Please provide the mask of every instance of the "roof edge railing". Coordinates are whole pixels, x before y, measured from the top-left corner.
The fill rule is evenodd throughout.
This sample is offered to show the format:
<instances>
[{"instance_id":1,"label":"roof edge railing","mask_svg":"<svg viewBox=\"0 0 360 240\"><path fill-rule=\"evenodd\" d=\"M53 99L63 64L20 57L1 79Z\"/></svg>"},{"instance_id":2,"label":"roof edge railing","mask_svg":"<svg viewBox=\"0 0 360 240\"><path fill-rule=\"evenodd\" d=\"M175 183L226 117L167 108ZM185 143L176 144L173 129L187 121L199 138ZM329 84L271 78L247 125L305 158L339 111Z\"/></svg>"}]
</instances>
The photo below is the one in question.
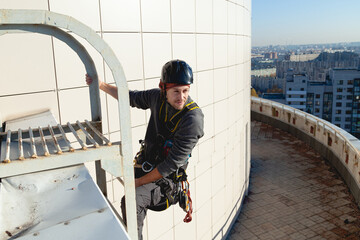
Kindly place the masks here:
<instances>
[{"instance_id":1,"label":"roof edge railing","mask_svg":"<svg viewBox=\"0 0 360 240\"><path fill-rule=\"evenodd\" d=\"M341 162L356 184L354 187L348 180L347 183L357 202L360 203L360 168L359 164L360 156L360 141L354 136L342 129L327 121L302 111L283 104L252 96L251 99L251 111L279 121L299 130L308 136L318 141L335 155ZM345 180L347 179L341 171L340 173Z\"/></svg>"},{"instance_id":2,"label":"roof edge railing","mask_svg":"<svg viewBox=\"0 0 360 240\"><path fill-rule=\"evenodd\" d=\"M117 167L118 171L118 178L121 174L124 178L124 184L126 196L126 204L128 225L127 227L128 233L131 239L138 239L137 230L135 192L133 165L132 143L130 117L130 112L129 97L127 83L124 72L120 63L110 46L93 30L89 27L75 19L69 16L64 15L44 10L28 10L0 9L0 35L16 32L34 32L42 34L54 36L65 43L76 52L82 61L88 74L93 78L94 82L89 88L91 107L92 121L97 121L101 120L101 111L97 72L93 61L83 45L77 41L74 37L62 29L68 30L84 39L101 54L111 71L118 90L118 106L120 115L119 117L122 143L119 150L122 157L120 161L124 168Z\"/></svg>"}]
</instances>

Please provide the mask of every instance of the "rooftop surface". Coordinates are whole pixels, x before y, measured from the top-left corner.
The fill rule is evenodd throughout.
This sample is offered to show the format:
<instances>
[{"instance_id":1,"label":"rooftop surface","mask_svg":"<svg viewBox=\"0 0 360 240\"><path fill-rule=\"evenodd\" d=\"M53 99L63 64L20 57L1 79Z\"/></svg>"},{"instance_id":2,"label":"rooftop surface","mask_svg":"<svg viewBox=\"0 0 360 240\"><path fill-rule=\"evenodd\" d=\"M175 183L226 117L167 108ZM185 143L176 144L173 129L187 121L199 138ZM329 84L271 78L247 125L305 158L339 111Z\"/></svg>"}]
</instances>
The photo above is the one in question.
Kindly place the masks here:
<instances>
[{"instance_id":1,"label":"rooftop surface","mask_svg":"<svg viewBox=\"0 0 360 240\"><path fill-rule=\"evenodd\" d=\"M295 137L281 130L260 122L253 121L251 139L251 168L249 194L244 200L241 212L229 235L228 240L253 239L294 239L299 240L304 239L360 239L360 211L346 185L334 168L323 158L309 146Z\"/></svg>"}]
</instances>

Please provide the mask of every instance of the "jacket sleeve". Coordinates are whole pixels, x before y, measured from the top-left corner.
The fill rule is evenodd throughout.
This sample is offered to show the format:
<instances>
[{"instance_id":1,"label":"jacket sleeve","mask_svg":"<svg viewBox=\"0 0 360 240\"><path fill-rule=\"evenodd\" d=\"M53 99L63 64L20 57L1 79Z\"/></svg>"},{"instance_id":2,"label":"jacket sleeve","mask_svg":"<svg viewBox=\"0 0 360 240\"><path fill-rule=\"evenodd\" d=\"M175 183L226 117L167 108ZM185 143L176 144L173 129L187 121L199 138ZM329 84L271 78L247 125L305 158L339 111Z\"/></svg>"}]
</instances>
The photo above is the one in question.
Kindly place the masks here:
<instances>
[{"instance_id":1,"label":"jacket sleeve","mask_svg":"<svg viewBox=\"0 0 360 240\"><path fill-rule=\"evenodd\" d=\"M186 164L190 154L200 138L204 135L203 129L204 123L204 115L200 109L196 109L186 114L181 121L179 127L174 136L173 145L169 152L167 158L161 163L157 166L158 170L163 177L168 176L182 166Z\"/></svg>"},{"instance_id":2,"label":"jacket sleeve","mask_svg":"<svg viewBox=\"0 0 360 240\"><path fill-rule=\"evenodd\" d=\"M154 105L154 104L156 100L160 95L160 90L158 89L150 89L152 90L138 91L129 91L130 106L146 110L147 109Z\"/></svg>"}]
</instances>

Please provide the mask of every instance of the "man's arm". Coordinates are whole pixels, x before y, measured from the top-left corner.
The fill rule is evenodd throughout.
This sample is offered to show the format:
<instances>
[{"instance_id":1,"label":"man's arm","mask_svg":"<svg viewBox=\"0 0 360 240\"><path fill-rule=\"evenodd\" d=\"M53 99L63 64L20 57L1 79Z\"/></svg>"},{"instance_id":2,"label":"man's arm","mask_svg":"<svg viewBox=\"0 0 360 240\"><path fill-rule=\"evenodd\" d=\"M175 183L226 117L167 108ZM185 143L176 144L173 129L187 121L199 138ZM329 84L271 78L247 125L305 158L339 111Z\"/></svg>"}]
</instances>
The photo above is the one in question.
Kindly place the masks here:
<instances>
[{"instance_id":1,"label":"man's arm","mask_svg":"<svg viewBox=\"0 0 360 240\"><path fill-rule=\"evenodd\" d=\"M147 174L139 178L135 179L135 187L139 187L148 183L150 183L160 179L164 177L159 173L159 172L157 168L154 169L154 170Z\"/></svg>"},{"instance_id":2,"label":"man's arm","mask_svg":"<svg viewBox=\"0 0 360 240\"><path fill-rule=\"evenodd\" d=\"M118 94L117 87L106 83L100 80L98 80L99 84L99 89L110 95L116 99L118 99ZM92 84L93 80L87 73L86 76L86 81L87 85L88 85Z\"/></svg>"}]
</instances>

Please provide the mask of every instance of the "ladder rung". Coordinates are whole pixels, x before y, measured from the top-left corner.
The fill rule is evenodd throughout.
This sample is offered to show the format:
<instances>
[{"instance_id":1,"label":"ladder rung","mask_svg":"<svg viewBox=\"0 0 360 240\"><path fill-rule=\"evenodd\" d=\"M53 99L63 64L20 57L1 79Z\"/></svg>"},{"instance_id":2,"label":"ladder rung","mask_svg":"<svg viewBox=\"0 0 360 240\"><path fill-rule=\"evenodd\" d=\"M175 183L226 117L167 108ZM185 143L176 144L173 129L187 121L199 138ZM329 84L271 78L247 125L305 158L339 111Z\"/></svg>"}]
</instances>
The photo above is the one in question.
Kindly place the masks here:
<instances>
[{"instance_id":1,"label":"ladder rung","mask_svg":"<svg viewBox=\"0 0 360 240\"><path fill-rule=\"evenodd\" d=\"M72 124L68 123L64 125L51 126L50 124L46 127L29 128L24 130L22 128L15 131L8 130L7 132L0 132L0 144L6 136L6 144L5 153L2 157L4 163L9 163L13 160L23 160L27 158L37 158L43 156L48 157L55 153L60 155L64 152L74 152L75 150L65 133L71 133L76 137L76 142L80 144L82 150L86 150L88 147L79 136L78 131L81 131L91 143L93 147L98 148L102 146L111 146L112 144L93 124L98 123L85 120L85 122L76 121L76 123ZM13 150L11 143L17 141L17 148ZM14 155L17 159L12 159ZM52 144L48 145L50 140ZM90 130L91 134L87 131Z\"/></svg>"}]
</instances>

